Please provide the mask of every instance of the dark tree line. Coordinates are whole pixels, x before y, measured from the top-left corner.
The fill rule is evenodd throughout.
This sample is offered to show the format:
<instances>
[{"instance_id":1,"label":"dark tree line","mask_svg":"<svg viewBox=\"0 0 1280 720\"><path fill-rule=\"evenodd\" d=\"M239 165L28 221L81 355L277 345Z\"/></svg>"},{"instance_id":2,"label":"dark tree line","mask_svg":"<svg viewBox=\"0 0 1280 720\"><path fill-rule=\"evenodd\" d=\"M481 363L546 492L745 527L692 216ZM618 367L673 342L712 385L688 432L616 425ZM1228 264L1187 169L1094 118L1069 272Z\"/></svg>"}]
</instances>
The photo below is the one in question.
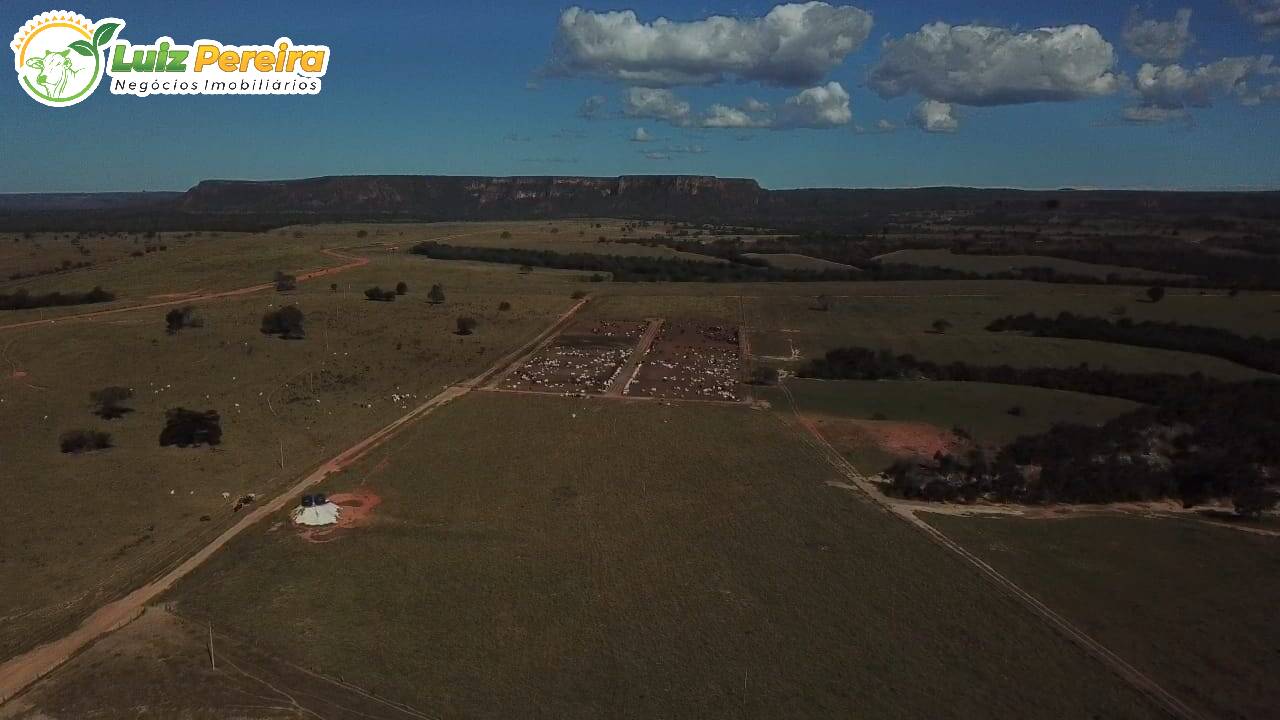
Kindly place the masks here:
<instances>
[{"instance_id":1,"label":"dark tree line","mask_svg":"<svg viewBox=\"0 0 1280 720\"><path fill-rule=\"evenodd\" d=\"M305 337L305 332L303 326L304 316L301 310L295 306L290 305L264 314L260 329L263 334L276 335L284 339L301 339Z\"/></svg>"},{"instance_id":2,"label":"dark tree line","mask_svg":"<svg viewBox=\"0 0 1280 720\"><path fill-rule=\"evenodd\" d=\"M874 350L858 347L845 347L831 350L822 358L812 360L797 371L798 376L812 378L875 380L881 379L967 381L1030 386L1123 398L1146 404L1177 404L1181 398L1223 385L1198 373L1187 375L1168 373L1124 373L1105 368L1094 368L1086 364L1062 368L1043 367L1017 368L1008 365L982 366L958 362L941 364L919 359L909 354L898 355L886 350Z\"/></svg>"},{"instance_id":3,"label":"dark tree line","mask_svg":"<svg viewBox=\"0 0 1280 720\"><path fill-rule=\"evenodd\" d=\"M932 463L897 462L886 471L891 492L911 498L939 501L971 501L981 497L1021 503L1097 503L1175 498L1190 506L1215 498L1233 498L1240 514L1254 514L1274 504L1276 496L1270 488L1280 467L1280 381L1266 380L1228 384L1196 375L1186 376L1163 373L1125 373L1087 367L1014 369L1007 366L987 367L956 363L941 365L894 353L860 348L839 348L802 368L800 376L830 378L976 381L1025 385L1119 397L1145 404L1099 427L1062 424L1040 434L1021 437L1000 450L992 461L978 450L963 458L938 454Z\"/></svg>"},{"instance_id":4,"label":"dark tree line","mask_svg":"<svg viewBox=\"0 0 1280 720\"><path fill-rule=\"evenodd\" d=\"M175 445L181 447L197 446L204 444L215 446L221 443L222 431L220 425L220 415L215 411L196 411L179 407L166 410L166 424L159 435L159 445L164 446Z\"/></svg>"},{"instance_id":5,"label":"dark tree line","mask_svg":"<svg viewBox=\"0 0 1280 720\"><path fill-rule=\"evenodd\" d=\"M984 276L939 268L903 265L874 265L865 270L850 269L806 270L773 267L758 259L748 258L720 263L679 258L610 255L586 253L564 253L530 249L465 247L426 242L415 246L412 252L443 260L465 260L511 264L529 268L542 267L611 274L615 281L624 282L648 281L679 282L810 282L864 280L930 280L979 279Z\"/></svg>"},{"instance_id":6,"label":"dark tree line","mask_svg":"<svg viewBox=\"0 0 1280 720\"><path fill-rule=\"evenodd\" d=\"M997 319L987 326L987 330L994 332L1016 331L1044 337L1094 340L1143 347L1190 352L1223 358L1256 369L1273 373L1280 372L1280 340L1257 336L1245 337L1220 328L1152 321L1135 322L1128 318L1121 318L1113 323L1106 318L1079 316L1064 311L1055 318L1041 317L1031 313Z\"/></svg>"},{"instance_id":7,"label":"dark tree line","mask_svg":"<svg viewBox=\"0 0 1280 720\"><path fill-rule=\"evenodd\" d=\"M17 310L56 306L65 306L109 302L115 300L115 295L97 286L87 292L74 292L70 293L54 292L43 294L30 294L24 289L20 289L11 294L0 294L0 309Z\"/></svg>"}]
</instances>

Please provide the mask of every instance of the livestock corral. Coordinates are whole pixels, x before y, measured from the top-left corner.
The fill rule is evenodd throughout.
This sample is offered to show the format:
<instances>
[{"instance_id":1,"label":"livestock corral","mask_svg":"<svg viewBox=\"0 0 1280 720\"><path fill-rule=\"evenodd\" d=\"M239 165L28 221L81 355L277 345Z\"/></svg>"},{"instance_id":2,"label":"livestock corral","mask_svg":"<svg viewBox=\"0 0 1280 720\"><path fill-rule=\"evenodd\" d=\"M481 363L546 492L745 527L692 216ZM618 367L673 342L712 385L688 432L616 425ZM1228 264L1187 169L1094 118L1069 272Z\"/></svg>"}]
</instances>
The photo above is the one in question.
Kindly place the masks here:
<instances>
[{"instance_id":1,"label":"livestock corral","mask_svg":"<svg viewBox=\"0 0 1280 720\"><path fill-rule=\"evenodd\" d=\"M596 321L576 323L497 384L500 389L530 392L539 392L569 395L602 394L608 391L631 354L645 327L645 322Z\"/></svg>"},{"instance_id":2,"label":"livestock corral","mask_svg":"<svg viewBox=\"0 0 1280 720\"><path fill-rule=\"evenodd\" d=\"M584 397L595 395L649 399L739 402L741 375L739 332L736 327L694 322L668 323L656 318L646 321L595 320L576 323L491 387L496 390Z\"/></svg>"},{"instance_id":3,"label":"livestock corral","mask_svg":"<svg viewBox=\"0 0 1280 720\"><path fill-rule=\"evenodd\" d=\"M738 328L725 326L687 323L665 324L647 351L635 376L631 378L624 392L629 396L671 399L690 399L735 402L740 399L741 366Z\"/></svg>"}]
</instances>

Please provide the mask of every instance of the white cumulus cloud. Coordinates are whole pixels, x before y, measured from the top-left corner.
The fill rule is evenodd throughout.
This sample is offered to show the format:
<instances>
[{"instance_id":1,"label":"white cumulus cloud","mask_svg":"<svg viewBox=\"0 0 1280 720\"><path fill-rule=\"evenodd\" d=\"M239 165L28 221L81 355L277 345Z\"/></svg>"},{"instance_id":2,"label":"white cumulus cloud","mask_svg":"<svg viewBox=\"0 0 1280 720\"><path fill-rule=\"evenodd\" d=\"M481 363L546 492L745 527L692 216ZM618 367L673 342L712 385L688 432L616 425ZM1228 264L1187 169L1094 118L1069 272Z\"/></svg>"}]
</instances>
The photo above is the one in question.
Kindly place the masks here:
<instances>
[{"instance_id":1,"label":"white cumulus cloud","mask_svg":"<svg viewBox=\"0 0 1280 720\"><path fill-rule=\"evenodd\" d=\"M1234 0L1234 3L1243 16L1252 24L1259 29L1264 39L1273 39L1280 38L1280 0Z\"/></svg>"},{"instance_id":2,"label":"white cumulus cloud","mask_svg":"<svg viewBox=\"0 0 1280 720\"><path fill-rule=\"evenodd\" d=\"M633 11L595 12L574 6L562 11L548 69L551 74L588 76L648 87L716 84L730 77L780 86L802 86L817 82L865 42L873 23L871 15L853 6L834 6L822 2L777 5L763 17L745 18L714 16L688 23L661 18L643 23Z\"/></svg>"},{"instance_id":3,"label":"white cumulus cloud","mask_svg":"<svg viewBox=\"0 0 1280 720\"><path fill-rule=\"evenodd\" d=\"M1148 124L1153 125L1174 122L1188 122L1190 118L1189 113L1184 109L1172 109L1153 106L1137 106L1124 109L1121 114L1122 119L1127 122L1135 124Z\"/></svg>"},{"instance_id":4,"label":"white cumulus cloud","mask_svg":"<svg viewBox=\"0 0 1280 720\"><path fill-rule=\"evenodd\" d=\"M1271 55L1230 57L1190 69L1178 65L1156 66L1149 63L1142 65L1135 78L1135 88L1145 105L1173 109L1188 107L1210 107L1216 97L1233 96L1246 100L1255 96L1249 85L1249 79L1280 74L1280 67L1273 66Z\"/></svg>"},{"instance_id":5,"label":"white cumulus cloud","mask_svg":"<svg viewBox=\"0 0 1280 720\"><path fill-rule=\"evenodd\" d=\"M1134 79L1134 91L1140 100L1139 104L1122 111L1122 118L1130 122L1145 124L1155 124L1173 121L1190 120L1186 109L1211 107L1220 98L1233 98L1245 106L1257 105L1276 96L1274 84L1263 84L1266 78L1280 75L1280 67L1275 66L1271 55L1229 57L1189 69L1178 64L1159 66L1149 63L1142 65Z\"/></svg>"},{"instance_id":6,"label":"white cumulus cloud","mask_svg":"<svg viewBox=\"0 0 1280 720\"><path fill-rule=\"evenodd\" d=\"M1113 47L1094 27L1083 25L1044 28L1018 33L1004 28L976 25L954 26L939 22L923 26L918 32L884 42L881 58L870 72L869 85L883 97L895 97L914 92L930 100L976 106L987 106L1049 101L1066 101L1113 93L1120 85L1113 68L1117 57Z\"/></svg>"},{"instance_id":7,"label":"white cumulus cloud","mask_svg":"<svg viewBox=\"0 0 1280 720\"><path fill-rule=\"evenodd\" d=\"M1180 59L1194 41L1194 37L1190 31L1191 9L1185 8L1177 10L1173 19L1164 21L1143 17L1136 8L1131 14L1125 26L1123 34L1127 48L1138 57L1144 60L1169 63Z\"/></svg>"},{"instance_id":8,"label":"white cumulus cloud","mask_svg":"<svg viewBox=\"0 0 1280 720\"><path fill-rule=\"evenodd\" d=\"M850 96L839 83L833 81L821 86L806 89L794 96L787 98L779 111L773 126L780 128L830 128L848 124L853 117L849 105Z\"/></svg>"},{"instance_id":9,"label":"white cumulus cloud","mask_svg":"<svg viewBox=\"0 0 1280 720\"><path fill-rule=\"evenodd\" d=\"M628 117L657 120L679 127L699 127L713 129L793 129L800 128L823 129L839 127L851 123L850 96L839 83L835 81L805 89L787 99L774 110L767 104L748 98L740 107L721 103L713 104L705 112L695 112L690 104L667 88L628 88L623 94L623 114Z\"/></svg>"},{"instance_id":10,"label":"white cumulus cloud","mask_svg":"<svg viewBox=\"0 0 1280 720\"><path fill-rule=\"evenodd\" d=\"M633 87L627 90L623 97L623 113L630 117L655 119L678 125L686 124L689 120L692 108L689 103L680 99L670 90L659 88Z\"/></svg>"},{"instance_id":11,"label":"white cumulus cloud","mask_svg":"<svg viewBox=\"0 0 1280 720\"><path fill-rule=\"evenodd\" d=\"M650 142L655 138L643 127L637 127L635 130L631 138L631 142L643 143Z\"/></svg>"},{"instance_id":12,"label":"white cumulus cloud","mask_svg":"<svg viewBox=\"0 0 1280 720\"><path fill-rule=\"evenodd\" d=\"M954 114L954 109L951 104L933 100L924 100L916 106L911 116L912 124L927 132L934 133L951 133L957 131L959 124Z\"/></svg>"}]
</instances>

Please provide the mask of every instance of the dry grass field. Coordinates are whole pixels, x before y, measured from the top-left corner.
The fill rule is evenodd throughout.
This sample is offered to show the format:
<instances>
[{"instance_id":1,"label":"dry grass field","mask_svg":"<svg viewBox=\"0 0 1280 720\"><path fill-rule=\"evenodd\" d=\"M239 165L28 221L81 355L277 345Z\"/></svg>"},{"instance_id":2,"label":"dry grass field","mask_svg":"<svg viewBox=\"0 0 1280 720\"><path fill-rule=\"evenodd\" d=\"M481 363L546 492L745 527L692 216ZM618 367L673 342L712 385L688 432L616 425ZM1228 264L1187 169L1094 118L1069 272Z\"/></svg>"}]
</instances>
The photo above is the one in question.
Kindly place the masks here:
<instances>
[{"instance_id":1,"label":"dry grass field","mask_svg":"<svg viewBox=\"0 0 1280 720\"><path fill-rule=\"evenodd\" d=\"M786 389L751 390L758 402L717 405L658 398L567 398L479 391L446 406L317 489L372 498L353 527L303 538L281 513L247 530L122 633L109 636L1 711L0 718L81 717L91 691L101 716L290 717L510 716L571 717L1153 717L1159 713L1123 682L947 552L860 495L829 484L841 476L797 434L790 398L860 471L875 473L892 457L928 454L896 438L949 443L957 426L988 449L1059 422L1098 424L1135 406L1110 398L978 383L788 381ZM614 241L647 233L610 219L548 222L310 225L253 234L166 236L167 249L132 257L133 237L85 238L93 267L0 282L0 292L107 289L120 295L113 304L0 312L0 461L8 510L0 534L0 661L66 632L89 612L171 567L241 518L236 501L252 492L259 503L448 385L473 377L549 327L582 290L592 295L565 337L616 324L627 336L594 383L608 384L648 319L692 337L711 327L726 360L737 357L729 333L744 329L751 354L740 362L788 369L839 345L887 348L932 360L1025 366L1089 364L1136 372L1197 372L1229 381L1261 377L1259 372L1214 357L1093 342L988 333L984 326L1004 314L1059 312L1185 322L1280 338L1276 295L1174 290L1161 303L1140 302L1142 288L995 281L706 284L593 282L582 272L427 259L408 251L420 241L596 253L676 255L672 250ZM1252 670L1222 681L1237 665L1211 637L1258 657L1261 645L1224 629L1230 613L1261 623L1268 594L1248 592L1244 580L1268 573L1275 537L1122 517L1092 526L1053 520L993 521L948 516L934 523L1133 661L1214 716L1264 716L1268 693ZM159 447L165 410L178 406L221 413L224 442L216 448ZM51 267L73 248L68 237L36 236L0 244L0 269ZM189 292L202 325L166 335L163 307L4 329L15 323L180 299ZM286 304L304 311L306 339L286 340L260 333L261 316ZM111 421L94 416L88 393L114 384L132 389L131 412ZM59 452L59 435L79 429L109 432L112 448L77 455ZM351 265L282 293L265 286L275 271L297 272ZM1152 607L1144 591L1200 598L1219 615L1203 621L1191 601ZM1233 553L1223 593L1189 590L1186 583L1214 584L1219 549ZM369 302L363 291L404 281L409 291L392 302ZM667 334L650 360L691 352ZM205 668L209 625L219 647L217 668ZM1188 579L1170 579L1180 557L1195 562ZM1095 579L1084 558L1110 553ZM478 321L472 335L455 334L462 315ZM239 288L245 294L206 300L199 295ZM660 379L671 369L651 363L645 379ZM1151 561L1143 550L1154 543L1171 549ZM435 283L444 287L444 303L426 297Z\"/></svg>"},{"instance_id":2,"label":"dry grass field","mask_svg":"<svg viewBox=\"0 0 1280 720\"><path fill-rule=\"evenodd\" d=\"M319 671L436 716L496 716L518 708L540 717L700 717L743 712L752 716L997 717L1152 717L1153 710L1103 669L913 531L853 494L825 485L834 473L770 415L742 407L666 406L651 403L477 393L443 409L367 460L324 483L332 493L357 488L382 497L369 523L323 544L308 543L281 522L257 527L174 591L177 612Z\"/></svg>"}]
</instances>

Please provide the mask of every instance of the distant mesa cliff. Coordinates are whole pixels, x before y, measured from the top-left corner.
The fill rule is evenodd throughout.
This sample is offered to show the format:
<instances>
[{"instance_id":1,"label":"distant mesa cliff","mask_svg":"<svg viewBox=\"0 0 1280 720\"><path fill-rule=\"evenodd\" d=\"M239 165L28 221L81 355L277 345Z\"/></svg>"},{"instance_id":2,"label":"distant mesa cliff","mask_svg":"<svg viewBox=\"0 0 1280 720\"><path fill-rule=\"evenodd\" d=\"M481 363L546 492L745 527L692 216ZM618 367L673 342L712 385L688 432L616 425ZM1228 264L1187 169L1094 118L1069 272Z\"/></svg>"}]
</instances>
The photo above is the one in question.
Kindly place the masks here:
<instances>
[{"instance_id":1,"label":"distant mesa cliff","mask_svg":"<svg viewBox=\"0 0 1280 720\"><path fill-rule=\"evenodd\" d=\"M399 215L433 219L492 219L608 215L673 215L754 214L765 193L754 180L691 176L626 176L611 178L571 177L361 176L338 176L298 180L261 182L212 180L201 182L182 197L178 207L189 213L299 213L360 216Z\"/></svg>"},{"instance_id":2,"label":"distant mesa cliff","mask_svg":"<svg viewBox=\"0 0 1280 720\"><path fill-rule=\"evenodd\" d=\"M0 196L0 230L257 230L303 222L401 220L439 221L545 219L592 217L669 220L801 230L873 232L892 222L931 222L957 220L979 224L1062 222L1073 216L1116 217L1276 218L1280 194L1272 192L1144 192L1093 190L1030 191L968 188L767 190L753 180L673 175L638 175L614 177L546 176L481 177L466 176L370 175L267 181L206 180L184 193L125 193Z\"/></svg>"}]
</instances>

